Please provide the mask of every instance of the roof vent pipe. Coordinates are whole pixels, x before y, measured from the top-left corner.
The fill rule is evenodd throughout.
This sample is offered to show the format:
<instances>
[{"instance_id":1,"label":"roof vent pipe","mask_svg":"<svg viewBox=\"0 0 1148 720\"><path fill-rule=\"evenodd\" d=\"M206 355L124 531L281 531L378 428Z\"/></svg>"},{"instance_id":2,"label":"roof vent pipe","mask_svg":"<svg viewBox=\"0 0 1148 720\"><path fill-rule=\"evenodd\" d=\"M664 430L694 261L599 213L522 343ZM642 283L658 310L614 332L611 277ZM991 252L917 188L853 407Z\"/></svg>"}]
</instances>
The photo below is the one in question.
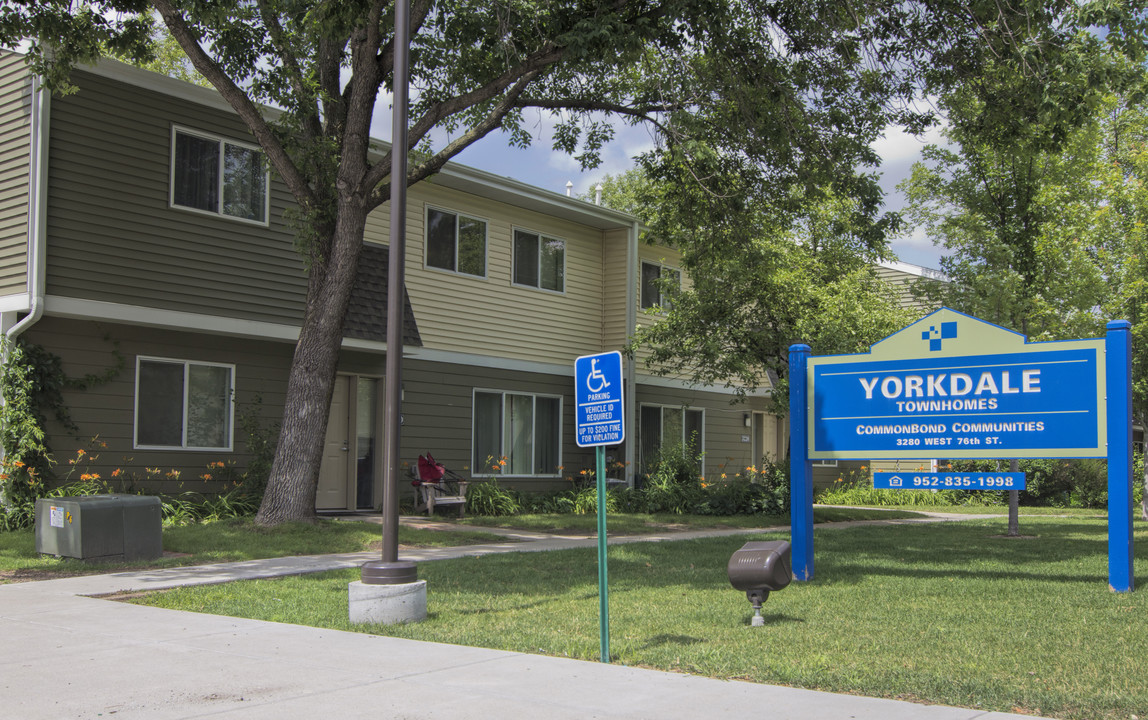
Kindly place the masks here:
<instances>
[{"instance_id":1,"label":"roof vent pipe","mask_svg":"<svg viewBox=\"0 0 1148 720\"><path fill-rule=\"evenodd\" d=\"M566 184L566 195L567 197L571 197L573 185L572 181L568 181Z\"/></svg>"},{"instance_id":2,"label":"roof vent pipe","mask_svg":"<svg viewBox=\"0 0 1148 720\"><path fill-rule=\"evenodd\" d=\"M601 201L603 188L603 185L600 183L595 186L595 205L601 205Z\"/></svg>"}]
</instances>

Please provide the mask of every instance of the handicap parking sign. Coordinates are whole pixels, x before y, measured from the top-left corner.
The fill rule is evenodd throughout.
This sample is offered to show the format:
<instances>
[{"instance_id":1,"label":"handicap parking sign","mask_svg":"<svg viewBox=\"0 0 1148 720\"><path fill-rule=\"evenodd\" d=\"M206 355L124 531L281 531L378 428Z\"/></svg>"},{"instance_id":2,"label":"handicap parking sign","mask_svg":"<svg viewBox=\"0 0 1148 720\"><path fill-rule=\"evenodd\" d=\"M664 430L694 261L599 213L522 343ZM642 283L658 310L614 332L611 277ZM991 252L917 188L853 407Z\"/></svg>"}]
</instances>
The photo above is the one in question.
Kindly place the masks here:
<instances>
[{"instance_id":1,"label":"handicap parking sign","mask_svg":"<svg viewBox=\"0 0 1148 720\"><path fill-rule=\"evenodd\" d=\"M591 447L621 444L624 440L624 421L622 383L622 361L620 351L577 357L575 367L575 397L576 439L578 447Z\"/></svg>"}]
</instances>

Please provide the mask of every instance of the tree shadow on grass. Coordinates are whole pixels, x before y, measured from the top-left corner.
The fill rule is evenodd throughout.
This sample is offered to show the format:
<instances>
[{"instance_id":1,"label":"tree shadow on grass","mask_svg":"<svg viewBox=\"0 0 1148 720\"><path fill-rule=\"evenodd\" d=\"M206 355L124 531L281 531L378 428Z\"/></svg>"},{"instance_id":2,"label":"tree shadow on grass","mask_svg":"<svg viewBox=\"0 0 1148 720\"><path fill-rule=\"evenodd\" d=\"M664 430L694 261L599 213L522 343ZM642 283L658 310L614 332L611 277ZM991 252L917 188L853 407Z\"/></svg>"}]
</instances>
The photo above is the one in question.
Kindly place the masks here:
<instances>
[{"instance_id":1,"label":"tree shadow on grass","mask_svg":"<svg viewBox=\"0 0 1148 720\"><path fill-rule=\"evenodd\" d=\"M670 645L687 646L707 642L707 639L683 635L662 633L648 638L642 649L650 649Z\"/></svg>"}]
</instances>

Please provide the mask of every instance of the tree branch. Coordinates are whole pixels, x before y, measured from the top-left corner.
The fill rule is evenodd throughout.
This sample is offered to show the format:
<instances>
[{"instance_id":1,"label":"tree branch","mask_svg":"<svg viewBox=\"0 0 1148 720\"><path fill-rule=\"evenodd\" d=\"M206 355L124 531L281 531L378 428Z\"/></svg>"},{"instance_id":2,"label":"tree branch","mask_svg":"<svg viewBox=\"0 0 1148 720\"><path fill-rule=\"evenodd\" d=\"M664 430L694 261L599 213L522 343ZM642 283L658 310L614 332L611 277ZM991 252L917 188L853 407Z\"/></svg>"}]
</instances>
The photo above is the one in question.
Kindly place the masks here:
<instances>
[{"instance_id":1,"label":"tree branch","mask_svg":"<svg viewBox=\"0 0 1148 720\"><path fill-rule=\"evenodd\" d=\"M449 160L496 128L500 126L507 113L515 107L515 102L525 89L543 70L539 69L528 73L518 80L502 100L488 113L486 117L461 136L450 143L432 157L410 168L406 180L408 187L438 172ZM389 199L389 184L379 185L380 180L366 187L373 187L368 205L370 209L376 208ZM388 152L387 162L376 162L368 178L382 168L388 170L390 165Z\"/></svg>"},{"instance_id":2,"label":"tree branch","mask_svg":"<svg viewBox=\"0 0 1148 720\"><path fill-rule=\"evenodd\" d=\"M630 106L602 101L582 100L548 100L537 98L521 98L517 104L519 108L537 108L555 110L571 110L598 111L632 117L655 125L659 130L668 133L670 129L651 115L652 113L669 112L685 108L685 103L668 103L652 104L641 106Z\"/></svg>"},{"instance_id":3,"label":"tree branch","mask_svg":"<svg viewBox=\"0 0 1148 720\"><path fill-rule=\"evenodd\" d=\"M210 82L247 125L267 156L269 161L303 209L312 209L316 202L316 196L307 181L276 137L263 115L262 111L251 99L243 89L238 86L202 48L186 23L182 14L167 0L150 0L151 4L159 13L172 35L180 45L197 71Z\"/></svg>"},{"instance_id":4,"label":"tree branch","mask_svg":"<svg viewBox=\"0 0 1148 720\"><path fill-rule=\"evenodd\" d=\"M303 129L309 141L322 134L318 106L313 95L308 89L297 59L290 50L288 41L278 18L268 5L266 0L258 0L259 13L264 25L267 29L273 47L283 66L287 71L292 88L298 97L309 99L308 105L314 109L308 113Z\"/></svg>"},{"instance_id":5,"label":"tree branch","mask_svg":"<svg viewBox=\"0 0 1148 720\"><path fill-rule=\"evenodd\" d=\"M422 28L433 6L433 0L416 0L410 9L410 20L409 37L414 38ZM380 77L386 77L392 74L393 70L394 48L394 39L393 34L389 41L382 46L378 54L377 59Z\"/></svg>"},{"instance_id":6,"label":"tree branch","mask_svg":"<svg viewBox=\"0 0 1148 720\"><path fill-rule=\"evenodd\" d=\"M565 49L556 49L549 46L542 51L483 86L470 92L441 101L431 106L408 130L408 150L414 147L443 119L454 113L476 106L493 98L514 84L514 88L507 96L517 99L526 86L546 67L558 61L565 53ZM380 161L375 163L364 179L365 188L374 188L388 176L390 164L390 152ZM505 99L492 112L500 112L498 124L515 105L505 106ZM474 141L488 133L488 129L469 141ZM472 132L468 132L459 139L469 137ZM521 82L529 77L525 85ZM455 154L467 145L463 145Z\"/></svg>"}]
</instances>

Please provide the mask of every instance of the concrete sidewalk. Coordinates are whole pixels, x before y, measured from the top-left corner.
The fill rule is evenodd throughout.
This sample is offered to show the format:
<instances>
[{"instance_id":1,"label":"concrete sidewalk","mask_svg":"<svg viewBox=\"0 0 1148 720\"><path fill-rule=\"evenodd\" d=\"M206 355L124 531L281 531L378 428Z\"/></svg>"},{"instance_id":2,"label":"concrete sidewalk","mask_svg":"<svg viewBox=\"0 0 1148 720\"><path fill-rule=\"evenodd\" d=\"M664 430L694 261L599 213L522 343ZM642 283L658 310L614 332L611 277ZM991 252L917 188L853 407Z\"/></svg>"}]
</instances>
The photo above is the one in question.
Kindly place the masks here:
<instances>
[{"instance_id":1,"label":"concrete sidewalk","mask_svg":"<svg viewBox=\"0 0 1148 720\"><path fill-rule=\"evenodd\" d=\"M599 663L383 637L137 606L88 596L355 567L378 553L350 553L88 576L0 586L0 710L6 718L25 720L73 718L276 718L470 718L549 720L600 718L652 719L746 717L809 720L826 718L960 720L1032 717L868 698L714 679ZM545 537L514 543L420 550L402 555L420 561L444 557L582 546L594 539ZM674 533L663 539L697 535Z\"/></svg>"}]
</instances>

